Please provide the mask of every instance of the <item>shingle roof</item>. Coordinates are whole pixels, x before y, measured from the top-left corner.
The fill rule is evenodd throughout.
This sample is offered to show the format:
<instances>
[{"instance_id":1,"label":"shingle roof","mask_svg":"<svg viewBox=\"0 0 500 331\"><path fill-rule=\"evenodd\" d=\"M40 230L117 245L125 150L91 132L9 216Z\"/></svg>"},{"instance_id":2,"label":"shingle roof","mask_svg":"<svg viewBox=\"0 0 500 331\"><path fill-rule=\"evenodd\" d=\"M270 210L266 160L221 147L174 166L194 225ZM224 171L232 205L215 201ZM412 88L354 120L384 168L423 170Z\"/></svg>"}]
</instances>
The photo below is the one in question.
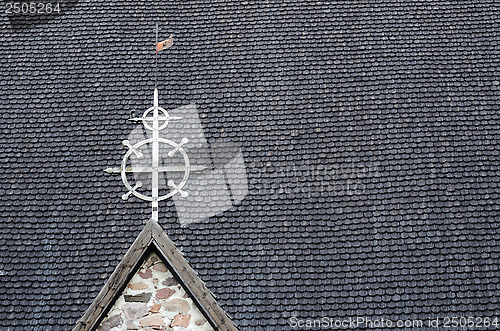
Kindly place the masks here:
<instances>
[{"instance_id":1,"label":"shingle roof","mask_svg":"<svg viewBox=\"0 0 500 331\"><path fill-rule=\"evenodd\" d=\"M176 43L160 60L160 102L166 109L196 103L208 142L223 138L241 144L249 182L249 195L236 207L204 222L180 228L172 201L162 203L160 223L241 330L286 329L290 316L315 317L428 318L432 316L498 316L500 287L499 173L499 5L497 1L308 1L222 2L185 0L146 4L141 1L79 1L58 17L23 19L2 14L1 54L0 189L0 327L27 330L69 330L84 313L138 234L149 214L148 204L135 200L121 201L122 182L101 170L119 164L124 151L121 142L130 130L129 111L150 105L153 85L152 30L157 17L165 37L174 32Z\"/></svg>"}]
</instances>

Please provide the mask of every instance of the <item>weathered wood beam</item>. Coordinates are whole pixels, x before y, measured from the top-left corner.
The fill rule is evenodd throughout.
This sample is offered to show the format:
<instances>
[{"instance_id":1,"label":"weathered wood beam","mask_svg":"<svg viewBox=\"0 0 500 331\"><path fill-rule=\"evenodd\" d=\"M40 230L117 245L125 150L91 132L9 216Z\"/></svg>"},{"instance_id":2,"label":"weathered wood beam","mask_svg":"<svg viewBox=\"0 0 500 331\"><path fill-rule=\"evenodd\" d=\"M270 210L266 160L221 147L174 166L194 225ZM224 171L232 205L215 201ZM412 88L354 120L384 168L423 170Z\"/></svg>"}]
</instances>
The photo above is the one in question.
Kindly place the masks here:
<instances>
[{"instance_id":1,"label":"weathered wood beam","mask_svg":"<svg viewBox=\"0 0 500 331\"><path fill-rule=\"evenodd\" d=\"M105 310L112 302L117 293L117 290L124 286L131 272L141 260L141 256L150 245L152 238L151 234L152 224L148 222L125 255L101 290L96 298L73 329L73 331L87 331L95 329Z\"/></svg>"}]
</instances>

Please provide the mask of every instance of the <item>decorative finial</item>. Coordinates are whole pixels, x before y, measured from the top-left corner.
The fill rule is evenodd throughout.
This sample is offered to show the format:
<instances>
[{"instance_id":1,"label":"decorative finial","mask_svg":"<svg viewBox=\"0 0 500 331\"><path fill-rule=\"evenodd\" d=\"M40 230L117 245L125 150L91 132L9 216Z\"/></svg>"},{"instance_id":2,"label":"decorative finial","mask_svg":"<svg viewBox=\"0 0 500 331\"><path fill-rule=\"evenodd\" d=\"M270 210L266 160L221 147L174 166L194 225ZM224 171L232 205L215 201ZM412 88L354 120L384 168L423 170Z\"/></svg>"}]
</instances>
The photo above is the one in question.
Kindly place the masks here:
<instances>
[{"instance_id":1,"label":"decorative finial","mask_svg":"<svg viewBox=\"0 0 500 331\"><path fill-rule=\"evenodd\" d=\"M153 106L147 109L140 119L136 117L129 119L133 121L141 121L146 129L152 131L152 137L133 144L128 140L125 140L121 143L128 149L123 158L120 168L108 168L103 171L110 173L120 173L123 182L128 192L122 195L122 199L126 200L132 195L152 203L152 219L158 222L158 202L179 194L183 197L187 197L188 193L184 188L189 177L190 171L201 171L207 168L203 166L191 166L189 158L184 148L190 141L186 138L182 138L179 143L160 137L159 132L167 127L169 122L183 119L180 117L170 117L167 111L158 105L158 91L155 87ZM137 181L133 187L127 179L127 173L151 173L151 195L146 195L137 191L144 185L141 181ZM170 193L159 196L159 173L180 172L184 174L179 183L169 180L167 184L170 189ZM172 158L177 155L181 156L184 162L184 165L173 165L165 167L159 167L160 153L160 144L167 145L170 149L167 160ZM140 149L151 145L151 167L139 167L127 166L128 161L132 157L139 159L146 158Z\"/></svg>"},{"instance_id":2,"label":"decorative finial","mask_svg":"<svg viewBox=\"0 0 500 331\"><path fill-rule=\"evenodd\" d=\"M128 192L122 195L122 199L127 201L131 194L143 200L150 201L152 205L152 219L157 222L158 220L158 202L169 198L178 193L183 197L188 197L188 192L183 189L188 179L191 170L198 171L203 171L206 167L202 166L197 166L191 167L188 155L183 147L189 143L188 139L184 138L178 143L168 139L160 138L159 132L167 127L169 122L183 119L180 117L170 117L167 111L159 106L158 98L157 79L158 66L157 63L158 51L170 47L173 43L172 35L166 40L158 43L158 24L156 24L155 53L155 84L153 106L147 109L140 118L136 110L131 110L131 121L141 122L147 130L152 131L152 137L133 144L128 140L125 140L121 143L128 149L123 158L120 168L108 168L103 171L111 174L116 173L120 173L123 182ZM137 190L143 187L143 182L137 181L133 187L127 179L127 173L151 173L151 195L145 195ZM167 153L170 159L176 155L180 154L184 162L184 165L159 167L160 153L160 144L166 145L172 149ZM169 193L164 195L159 196L159 174L169 172L179 172L183 173L182 178L178 184L171 180L168 181ZM128 161L132 156L136 159L145 159L144 155L139 149L151 146L151 166L142 167L127 166Z\"/></svg>"}]
</instances>

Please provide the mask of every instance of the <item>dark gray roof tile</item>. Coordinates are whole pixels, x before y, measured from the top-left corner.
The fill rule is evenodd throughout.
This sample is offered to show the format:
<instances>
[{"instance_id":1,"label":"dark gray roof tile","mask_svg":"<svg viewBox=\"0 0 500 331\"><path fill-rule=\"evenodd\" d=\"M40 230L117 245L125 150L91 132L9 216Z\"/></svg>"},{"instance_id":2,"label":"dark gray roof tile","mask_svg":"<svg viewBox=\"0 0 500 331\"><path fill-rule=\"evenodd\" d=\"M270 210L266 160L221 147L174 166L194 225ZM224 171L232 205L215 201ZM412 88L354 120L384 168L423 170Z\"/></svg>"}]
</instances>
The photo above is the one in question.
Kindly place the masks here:
<instances>
[{"instance_id":1,"label":"dark gray roof tile","mask_svg":"<svg viewBox=\"0 0 500 331\"><path fill-rule=\"evenodd\" d=\"M348 1L327 2L285 1L216 3L204 0L161 3L146 7L130 1L110 7L100 2L76 3L63 15L49 19L38 17L26 20L4 17L1 24L6 32L0 52L1 77L0 166L0 328L68 331L87 308L143 226L150 210L144 202L119 200L124 190L119 178L105 175L102 169L119 163L123 152L121 142L132 128L127 119L131 108L141 110L151 103L153 85L152 26L158 16L167 20L160 33L175 33L176 45L160 56L160 103L173 108L190 103L197 104L205 135L210 143L222 137L241 144L249 183L248 197L230 210L187 228L180 227L172 202L160 206L163 226L242 330L287 328L289 316L309 317L370 315L393 319L466 314L498 316L500 248L499 213L499 96L498 3L494 0L467 2L432 2L432 6L416 1L359 1L355 7Z\"/></svg>"}]
</instances>

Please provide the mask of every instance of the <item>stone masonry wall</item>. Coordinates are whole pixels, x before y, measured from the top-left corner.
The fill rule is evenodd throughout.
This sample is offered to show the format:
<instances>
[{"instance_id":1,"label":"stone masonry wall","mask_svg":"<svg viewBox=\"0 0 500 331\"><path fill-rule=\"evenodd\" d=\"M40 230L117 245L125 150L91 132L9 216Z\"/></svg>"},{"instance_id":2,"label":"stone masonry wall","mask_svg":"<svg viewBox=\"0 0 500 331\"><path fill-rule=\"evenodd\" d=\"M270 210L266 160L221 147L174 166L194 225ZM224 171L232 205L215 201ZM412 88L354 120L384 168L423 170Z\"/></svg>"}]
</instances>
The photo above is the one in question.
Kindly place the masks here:
<instances>
[{"instance_id":1,"label":"stone masonry wall","mask_svg":"<svg viewBox=\"0 0 500 331\"><path fill-rule=\"evenodd\" d=\"M137 330L151 331L156 330L166 330L179 331L183 330L200 331L208 331L213 329L193 302L165 265L156 254L152 253L147 258L138 271L133 277L97 330L102 331Z\"/></svg>"}]
</instances>

